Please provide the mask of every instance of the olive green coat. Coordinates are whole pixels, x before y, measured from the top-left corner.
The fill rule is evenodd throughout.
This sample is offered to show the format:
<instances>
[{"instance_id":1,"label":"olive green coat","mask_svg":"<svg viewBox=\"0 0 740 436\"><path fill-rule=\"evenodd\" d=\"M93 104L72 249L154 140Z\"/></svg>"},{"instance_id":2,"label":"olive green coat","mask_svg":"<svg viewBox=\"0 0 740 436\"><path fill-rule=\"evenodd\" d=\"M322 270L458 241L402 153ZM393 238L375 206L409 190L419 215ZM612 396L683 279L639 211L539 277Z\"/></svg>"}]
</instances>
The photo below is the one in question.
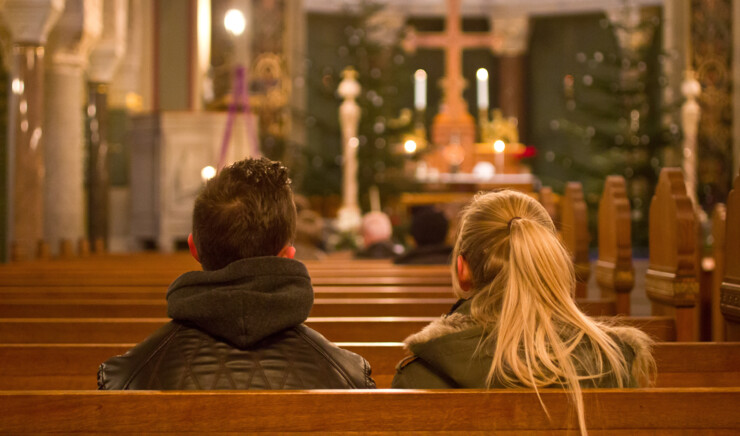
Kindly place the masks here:
<instances>
[{"instance_id":1,"label":"olive green coat","mask_svg":"<svg viewBox=\"0 0 740 436\"><path fill-rule=\"evenodd\" d=\"M396 373L392 383L392 388L413 389L486 388L486 381L492 360L492 354L475 353L484 330L470 318L470 301L459 301L451 313L431 323L421 331L406 339L405 344L407 348L413 355L400 362L396 368ZM637 359L650 359L650 342L646 335L635 328L615 328L615 333L610 336L618 342L630 368ZM581 382L582 387L617 387L617 380L613 377L606 376L597 380ZM582 355L581 359L591 354L586 346L579 345L574 352ZM625 380L625 386L638 386L633 376L630 380ZM504 387L494 383L493 388Z\"/></svg>"}]
</instances>

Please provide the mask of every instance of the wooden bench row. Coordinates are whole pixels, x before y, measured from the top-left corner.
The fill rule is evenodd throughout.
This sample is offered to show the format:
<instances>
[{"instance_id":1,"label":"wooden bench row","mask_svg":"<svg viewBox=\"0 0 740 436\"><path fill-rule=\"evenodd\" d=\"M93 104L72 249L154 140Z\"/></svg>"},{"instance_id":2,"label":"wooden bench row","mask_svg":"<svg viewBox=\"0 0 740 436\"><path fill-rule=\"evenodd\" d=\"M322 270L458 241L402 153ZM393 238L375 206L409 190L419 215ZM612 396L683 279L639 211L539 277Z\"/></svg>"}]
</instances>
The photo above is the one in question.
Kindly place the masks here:
<instances>
[{"instance_id":1,"label":"wooden bench row","mask_svg":"<svg viewBox=\"0 0 740 436\"><path fill-rule=\"evenodd\" d=\"M29 390L33 389L76 390L96 389L96 371L100 363L115 355L123 354L136 344L0 344L0 390ZM703 387L740 386L740 343L657 343L654 352L658 370L656 387ZM361 355L369 361L373 371L373 376L379 388L388 388L395 372L395 366L407 353L398 342L372 343L351 343L336 344Z\"/></svg>"},{"instance_id":2,"label":"wooden bench row","mask_svg":"<svg viewBox=\"0 0 740 436\"><path fill-rule=\"evenodd\" d=\"M136 343L141 341L169 320L161 318L0 318L0 343ZM437 317L312 317L307 320L306 324L321 333L328 339L334 342L395 342L402 341L411 334L418 332ZM659 341L676 341L675 325L670 317L625 317L615 320L619 324L633 326L641 329Z\"/></svg>"},{"instance_id":3,"label":"wooden bench row","mask_svg":"<svg viewBox=\"0 0 740 436\"><path fill-rule=\"evenodd\" d=\"M60 318L64 317L77 318L150 318L167 316L167 302L163 299L65 299L55 298L37 299L0 300L0 318ZM430 317L443 315L449 312L456 299L450 297L446 298L315 298L311 313L313 317L331 317L348 316L352 317L385 316L423 316ZM579 300L578 304L582 311L591 316L607 316L614 312L614 302L607 300Z\"/></svg>"},{"instance_id":4,"label":"wooden bench row","mask_svg":"<svg viewBox=\"0 0 740 436\"><path fill-rule=\"evenodd\" d=\"M200 433L314 432L357 433L442 432L449 434L529 433L534 434L574 434L578 428L566 394L559 390L526 391L522 390L492 390L380 391L322 391L182 392L12 391L0 392L0 433L152 433L167 434ZM654 388L621 390L585 390L583 394L587 427L594 434L664 434L680 432L686 434L731 433L740 428L740 388Z\"/></svg>"}]
</instances>

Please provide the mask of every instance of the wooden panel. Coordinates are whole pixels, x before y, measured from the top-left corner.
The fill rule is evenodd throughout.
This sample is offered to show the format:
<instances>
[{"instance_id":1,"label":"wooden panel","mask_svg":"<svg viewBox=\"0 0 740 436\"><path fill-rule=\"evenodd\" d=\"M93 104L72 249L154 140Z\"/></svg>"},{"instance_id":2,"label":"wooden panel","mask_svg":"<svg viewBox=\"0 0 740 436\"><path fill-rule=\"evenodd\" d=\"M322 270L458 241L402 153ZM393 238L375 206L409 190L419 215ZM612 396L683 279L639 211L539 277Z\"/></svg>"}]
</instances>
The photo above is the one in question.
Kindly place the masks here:
<instances>
[{"instance_id":1,"label":"wooden panel","mask_svg":"<svg viewBox=\"0 0 740 436\"><path fill-rule=\"evenodd\" d=\"M99 364L113 356L122 354L136 344L2 344L0 348L0 390L47 389L97 389L95 374ZM740 343L658 343L653 350L658 370L656 387L703 387L740 386ZM371 343L340 342L336 345L362 355L371 365L373 377L380 388L388 388L397 364L408 353L397 342Z\"/></svg>"},{"instance_id":2,"label":"wooden panel","mask_svg":"<svg viewBox=\"0 0 740 436\"><path fill-rule=\"evenodd\" d=\"M0 392L0 407L4 416L0 423L0 432L10 433L73 432L98 433L137 433L278 432L333 432L480 431L543 431L573 434L577 426L565 392L554 390L543 390L538 395L531 391L514 390L379 391L150 392L74 392L54 391ZM584 390L585 417L589 430L618 431L627 434L636 429L648 429L652 431L734 431L740 427L740 388L670 388L666 389ZM544 413L540 400L550 415Z\"/></svg>"},{"instance_id":3,"label":"wooden panel","mask_svg":"<svg viewBox=\"0 0 740 436\"><path fill-rule=\"evenodd\" d=\"M0 343L136 343L140 342L169 320L162 318L119 318L115 319L89 318L0 318ZM423 328L438 317L312 317L307 320L306 324L323 334L328 339L335 342L398 342ZM676 341L676 333L674 321L668 317L624 317L615 319L610 318L600 319L639 328L660 341Z\"/></svg>"},{"instance_id":4,"label":"wooden panel","mask_svg":"<svg viewBox=\"0 0 740 436\"><path fill-rule=\"evenodd\" d=\"M598 248L599 256L596 268L596 278L603 297L616 299L616 312L627 316L630 312L630 293L633 289L635 280L632 259L631 226L630 205L626 193L626 186L624 178L620 176L609 176L606 180L599 207L598 218Z\"/></svg>"},{"instance_id":5,"label":"wooden panel","mask_svg":"<svg viewBox=\"0 0 740 436\"><path fill-rule=\"evenodd\" d=\"M547 211L556 227L559 231L561 228L561 223L559 209L559 199L555 193L553 193L552 188L545 186L540 189L539 194L539 201Z\"/></svg>"},{"instance_id":6,"label":"wooden panel","mask_svg":"<svg viewBox=\"0 0 740 436\"><path fill-rule=\"evenodd\" d=\"M719 202L715 207L712 214L712 229L714 270L712 276L711 307L711 319L712 341L724 341L726 333L725 321L720 310L721 286L724 275L725 264L726 220L726 206Z\"/></svg>"},{"instance_id":7,"label":"wooden panel","mask_svg":"<svg viewBox=\"0 0 740 436\"><path fill-rule=\"evenodd\" d=\"M146 318L167 317L167 302L163 299L155 300L14 300L0 302L0 318L62 318L66 317L77 318L130 318L141 317ZM323 298L315 299L310 316L440 316L446 314L457 300L453 298L405 298Z\"/></svg>"},{"instance_id":8,"label":"wooden panel","mask_svg":"<svg viewBox=\"0 0 740 436\"><path fill-rule=\"evenodd\" d=\"M728 197L726 215L725 268L723 281L721 287L721 311L727 323L727 339L733 341L740 341L740 174L734 179L734 186Z\"/></svg>"},{"instance_id":9,"label":"wooden panel","mask_svg":"<svg viewBox=\"0 0 740 436\"><path fill-rule=\"evenodd\" d=\"M655 195L651 201L649 223L649 242L650 256L649 267L646 277L646 292L653 304L653 314L675 316L679 341L696 340L696 322L694 309L698 292L698 285L696 277L696 239L694 210L690 199L687 195L682 172L677 168L665 168L661 171Z\"/></svg>"},{"instance_id":10,"label":"wooden panel","mask_svg":"<svg viewBox=\"0 0 740 436\"><path fill-rule=\"evenodd\" d=\"M578 182L568 182L565 189L565 194L561 201L562 239L565 245L571 254L575 269L576 277L576 297L585 298L587 294L588 279L590 275L589 248L590 238L588 231L588 216L587 207L583 195L582 185Z\"/></svg>"}]
</instances>

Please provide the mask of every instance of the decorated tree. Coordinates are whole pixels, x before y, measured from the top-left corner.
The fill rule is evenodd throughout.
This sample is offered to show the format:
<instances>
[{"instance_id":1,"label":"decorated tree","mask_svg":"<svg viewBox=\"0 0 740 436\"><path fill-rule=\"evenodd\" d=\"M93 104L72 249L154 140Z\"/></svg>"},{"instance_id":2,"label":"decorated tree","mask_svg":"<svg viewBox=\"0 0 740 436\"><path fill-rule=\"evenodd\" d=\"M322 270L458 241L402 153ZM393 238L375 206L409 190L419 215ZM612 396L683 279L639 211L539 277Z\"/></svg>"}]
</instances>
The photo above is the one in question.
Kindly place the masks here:
<instances>
[{"instance_id":1,"label":"decorated tree","mask_svg":"<svg viewBox=\"0 0 740 436\"><path fill-rule=\"evenodd\" d=\"M359 129L358 168L359 190L363 209L369 209L368 191L371 186L378 186L381 197L385 198L409 187L403 175L404 157L395 146L402 132L412 129L409 123L394 123L404 106L410 106L412 102L411 86L413 77L406 65L406 57L399 47L399 38L404 21L404 17L388 7L371 2L364 2L355 8L346 10L340 17L309 16L311 27L318 30L311 40L308 64L308 77L314 79L309 84L309 109L306 118L309 144L303 149L306 165L299 190L308 195L324 195L339 194L341 190L341 136L337 116L340 101L336 94L342 71L349 66L358 72L357 78L363 90L357 101L362 111Z\"/></svg>"},{"instance_id":2,"label":"decorated tree","mask_svg":"<svg viewBox=\"0 0 740 436\"><path fill-rule=\"evenodd\" d=\"M602 28L613 31L617 41L616 48L613 52L576 53L579 69L564 77L563 86L566 104L565 118L551 121L551 129L565 133L573 142L572 154L557 156L550 152L545 156L546 160L563 166L572 175L568 180L580 180L583 184L585 197L589 207L591 234L596 235L596 216L599 198L606 176L613 174L625 176L632 208L633 242L636 247L646 247L649 206L659 172L667 157L673 155L680 140L680 130L678 126L678 106L666 106L661 99L668 80L662 73L662 63L669 61L669 57L660 52L659 36L661 21L657 11L627 7L600 21Z\"/></svg>"}]
</instances>

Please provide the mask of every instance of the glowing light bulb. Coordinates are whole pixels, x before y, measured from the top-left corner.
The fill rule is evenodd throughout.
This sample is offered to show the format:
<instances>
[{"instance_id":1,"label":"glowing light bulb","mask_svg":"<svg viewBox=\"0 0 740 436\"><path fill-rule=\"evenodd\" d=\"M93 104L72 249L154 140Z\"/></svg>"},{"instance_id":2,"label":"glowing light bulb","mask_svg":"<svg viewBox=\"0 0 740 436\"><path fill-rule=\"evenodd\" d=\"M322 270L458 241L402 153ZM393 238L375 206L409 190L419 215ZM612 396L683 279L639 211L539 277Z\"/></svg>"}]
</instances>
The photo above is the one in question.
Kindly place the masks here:
<instances>
[{"instance_id":1,"label":"glowing light bulb","mask_svg":"<svg viewBox=\"0 0 740 436\"><path fill-rule=\"evenodd\" d=\"M404 143L404 149L406 153L410 154L414 153L417 149L417 145L415 141L410 139Z\"/></svg>"},{"instance_id":2,"label":"glowing light bulb","mask_svg":"<svg viewBox=\"0 0 740 436\"><path fill-rule=\"evenodd\" d=\"M244 15L240 10L236 9L229 9L225 15L224 20L224 26L227 31L235 36L239 36L244 32L246 25L246 21Z\"/></svg>"},{"instance_id":3,"label":"glowing light bulb","mask_svg":"<svg viewBox=\"0 0 740 436\"><path fill-rule=\"evenodd\" d=\"M201 171L201 176L204 182L206 182L216 176L217 171L214 167L209 165L209 166L204 167Z\"/></svg>"}]
</instances>

